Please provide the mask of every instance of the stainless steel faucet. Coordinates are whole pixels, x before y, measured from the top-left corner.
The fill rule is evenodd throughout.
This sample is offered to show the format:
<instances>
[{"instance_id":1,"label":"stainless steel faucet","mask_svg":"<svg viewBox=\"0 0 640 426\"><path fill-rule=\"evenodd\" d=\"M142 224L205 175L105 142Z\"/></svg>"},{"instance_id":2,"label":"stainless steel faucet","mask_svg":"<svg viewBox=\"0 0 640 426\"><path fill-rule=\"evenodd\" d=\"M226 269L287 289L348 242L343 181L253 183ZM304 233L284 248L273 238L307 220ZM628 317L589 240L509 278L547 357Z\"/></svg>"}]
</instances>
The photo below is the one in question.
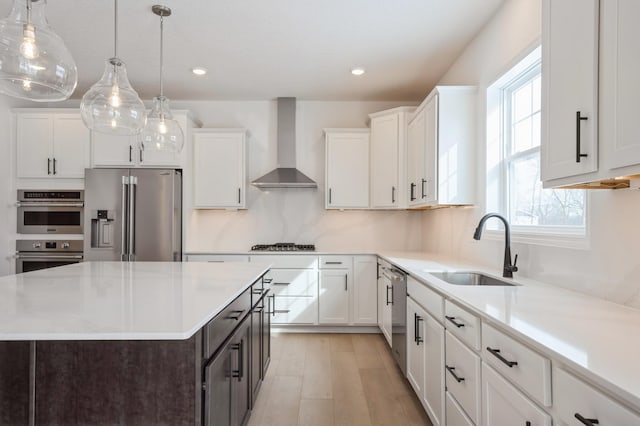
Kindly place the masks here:
<instances>
[{"instance_id":1,"label":"stainless steel faucet","mask_svg":"<svg viewBox=\"0 0 640 426\"><path fill-rule=\"evenodd\" d=\"M513 278L513 272L519 271L516 265L517 261L518 255L516 254L513 264L511 262L510 239L510 228L507 220L502 216L496 213L489 213L482 217L475 231L473 238L476 240L480 240L485 222L490 218L495 217L499 219L504 223L505 233L505 246L503 270L503 277L508 278Z\"/></svg>"}]
</instances>

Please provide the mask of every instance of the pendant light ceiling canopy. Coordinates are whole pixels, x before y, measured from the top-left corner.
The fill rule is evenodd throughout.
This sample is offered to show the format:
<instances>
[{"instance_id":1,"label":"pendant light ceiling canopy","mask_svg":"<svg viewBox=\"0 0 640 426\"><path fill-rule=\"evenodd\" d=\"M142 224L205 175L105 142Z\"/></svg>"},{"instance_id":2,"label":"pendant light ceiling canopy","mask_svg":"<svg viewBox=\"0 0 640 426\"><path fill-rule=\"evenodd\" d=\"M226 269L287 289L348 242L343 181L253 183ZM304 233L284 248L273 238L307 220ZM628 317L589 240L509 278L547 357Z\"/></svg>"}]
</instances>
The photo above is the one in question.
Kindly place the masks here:
<instances>
[{"instance_id":1,"label":"pendant light ceiling canopy","mask_svg":"<svg viewBox=\"0 0 640 426\"><path fill-rule=\"evenodd\" d=\"M180 152L184 145L184 137L183 132L178 122L174 120L170 110L169 99L163 95L163 41L164 17L171 16L171 9L165 6L159 5L153 5L152 12L160 17L160 95L153 98L153 106L147 118L147 124L142 134L141 141L144 150L154 150Z\"/></svg>"},{"instance_id":2,"label":"pendant light ceiling canopy","mask_svg":"<svg viewBox=\"0 0 640 426\"><path fill-rule=\"evenodd\" d=\"M47 22L45 14L46 0L14 0L12 10L7 18L0 20L0 92L13 97L40 102L62 101L70 97L77 85L77 67L69 51L60 37L54 32Z\"/></svg>"},{"instance_id":3,"label":"pendant light ceiling canopy","mask_svg":"<svg viewBox=\"0 0 640 426\"><path fill-rule=\"evenodd\" d=\"M126 67L123 61L118 58L118 0L114 0L115 17L114 22L114 36L115 52L114 56L106 61L104 73L99 81L93 85L87 93L83 96L80 108L82 118L86 126L91 130L103 133L122 135L137 135L144 129L146 122L146 111L143 103L136 92L131 86L127 77Z\"/></svg>"}]
</instances>

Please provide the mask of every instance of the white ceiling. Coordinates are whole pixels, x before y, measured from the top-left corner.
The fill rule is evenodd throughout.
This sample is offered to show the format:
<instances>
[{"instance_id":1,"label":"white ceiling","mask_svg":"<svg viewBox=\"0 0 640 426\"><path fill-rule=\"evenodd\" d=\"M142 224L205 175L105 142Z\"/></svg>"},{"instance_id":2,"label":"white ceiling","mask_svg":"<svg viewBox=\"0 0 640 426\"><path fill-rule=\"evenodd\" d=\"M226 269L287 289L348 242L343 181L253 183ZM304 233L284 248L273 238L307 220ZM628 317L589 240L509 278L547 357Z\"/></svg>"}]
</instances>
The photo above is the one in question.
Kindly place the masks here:
<instances>
[{"instance_id":1,"label":"white ceiling","mask_svg":"<svg viewBox=\"0 0 640 426\"><path fill-rule=\"evenodd\" d=\"M172 9L173 15L165 19L165 93L170 99L193 100L229 99L254 100L271 99L281 96L292 96L306 100L366 100L405 101L422 99L437 82L466 45L493 15L504 0L152 0L120 0L119 5L119 56L126 62L131 83L144 100L157 95L159 84L159 18L150 11L153 4L164 4ZM48 0L47 17L54 30L64 39L78 65L79 83L73 98L79 98L102 74L105 59L113 55L113 0ZM197 78L189 72L193 66L204 66L210 71L205 77ZM350 74L350 69L357 66L367 69L365 76L357 78ZM0 7L0 15L7 16L12 3L5 0Z\"/></svg>"}]
</instances>

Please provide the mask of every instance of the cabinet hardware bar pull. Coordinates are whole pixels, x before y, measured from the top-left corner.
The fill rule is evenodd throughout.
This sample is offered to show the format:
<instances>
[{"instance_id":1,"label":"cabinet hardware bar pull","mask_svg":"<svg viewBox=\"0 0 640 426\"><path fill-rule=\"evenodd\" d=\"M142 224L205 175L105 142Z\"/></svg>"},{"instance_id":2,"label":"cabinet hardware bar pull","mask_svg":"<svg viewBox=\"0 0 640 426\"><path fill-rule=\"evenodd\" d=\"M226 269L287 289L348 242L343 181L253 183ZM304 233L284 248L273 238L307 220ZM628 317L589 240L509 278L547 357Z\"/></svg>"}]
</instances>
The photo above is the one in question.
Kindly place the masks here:
<instances>
[{"instance_id":1,"label":"cabinet hardware bar pull","mask_svg":"<svg viewBox=\"0 0 640 426\"><path fill-rule=\"evenodd\" d=\"M598 419L589 419L584 417L578 413L575 413L574 417L582 423L587 426L591 426L599 424L599 423Z\"/></svg>"},{"instance_id":2,"label":"cabinet hardware bar pull","mask_svg":"<svg viewBox=\"0 0 640 426\"><path fill-rule=\"evenodd\" d=\"M526 421L525 426L531 426L531 422L530 421Z\"/></svg>"},{"instance_id":3,"label":"cabinet hardware bar pull","mask_svg":"<svg viewBox=\"0 0 640 426\"><path fill-rule=\"evenodd\" d=\"M252 294L258 295L262 295L263 291L262 289L253 289L252 292Z\"/></svg>"},{"instance_id":4,"label":"cabinet hardware bar pull","mask_svg":"<svg viewBox=\"0 0 640 426\"><path fill-rule=\"evenodd\" d=\"M290 282L273 282L273 285L287 286L291 284Z\"/></svg>"},{"instance_id":5,"label":"cabinet hardware bar pull","mask_svg":"<svg viewBox=\"0 0 640 426\"><path fill-rule=\"evenodd\" d=\"M242 203L241 202L241 188L238 188L238 204Z\"/></svg>"},{"instance_id":6,"label":"cabinet hardware bar pull","mask_svg":"<svg viewBox=\"0 0 640 426\"><path fill-rule=\"evenodd\" d=\"M455 367L445 366L446 370L451 374L458 383L462 382L466 379L465 378L457 376L454 371L455 369Z\"/></svg>"},{"instance_id":7,"label":"cabinet hardware bar pull","mask_svg":"<svg viewBox=\"0 0 640 426\"><path fill-rule=\"evenodd\" d=\"M264 283L269 284L273 281L273 278L264 278L263 281Z\"/></svg>"},{"instance_id":8,"label":"cabinet hardware bar pull","mask_svg":"<svg viewBox=\"0 0 640 426\"><path fill-rule=\"evenodd\" d=\"M444 317L456 326L456 327L460 328L465 326L465 324L454 321L456 320L456 317L452 316L446 316Z\"/></svg>"},{"instance_id":9,"label":"cabinet hardware bar pull","mask_svg":"<svg viewBox=\"0 0 640 426\"><path fill-rule=\"evenodd\" d=\"M588 120L588 117L582 117L580 111L577 111L576 114L576 162L579 163L581 162L581 157L587 157L589 154L581 154L581 121Z\"/></svg>"},{"instance_id":10,"label":"cabinet hardware bar pull","mask_svg":"<svg viewBox=\"0 0 640 426\"><path fill-rule=\"evenodd\" d=\"M141 147L139 150L139 159L140 163L143 163L143 150Z\"/></svg>"},{"instance_id":11,"label":"cabinet hardware bar pull","mask_svg":"<svg viewBox=\"0 0 640 426\"><path fill-rule=\"evenodd\" d=\"M132 152L133 148L131 144L129 147L129 162L130 162L134 161L132 159Z\"/></svg>"},{"instance_id":12,"label":"cabinet hardware bar pull","mask_svg":"<svg viewBox=\"0 0 640 426\"><path fill-rule=\"evenodd\" d=\"M327 265L340 265L344 262L338 261L340 262L336 261L328 261L324 263Z\"/></svg>"},{"instance_id":13,"label":"cabinet hardware bar pull","mask_svg":"<svg viewBox=\"0 0 640 426\"><path fill-rule=\"evenodd\" d=\"M419 344L424 342L423 338L420 336L419 329L419 325L420 321L424 321L424 320L421 316L417 316L416 331L417 337L416 344L419 345Z\"/></svg>"},{"instance_id":14,"label":"cabinet hardware bar pull","mask_svg":"<svg viewBox=\"0 0 640 426\"><path fill-rule=\"evenodd\" d=\"M240 356L240 344L234 344L232 345L231 346L231 350L236 351L237 351L238 356L236 360L237 360L238 364L238 369L232 370L232 377L234 378L238 378L240 382L240 367L242 363Z\"/></svg>"},{"instance_id":15,"label":"cabinet hardware bar pull","mask_svg":"<svg viewBox=\"0 0 640 426\"><path fill-rule=\"evenodd\" d=\"M417 345L418 337L418 316L415 312L414 314L414 341Z\"/></svg>"},{"instance_id":16,"label":"cabinet hardware bar pull","mask_svg":"<svg viewBox=\"0 0 640 426\"><path fill-rule=\"evenodd\" d=\"M47 160L48 165L47 166L47 174L50 175L51 173L51 160L49 157Z\"/></svg>"},{"instance_id":17,"label":"cabinet hardware bar pull","mask_svg":"<svg viewBox=\"0 0 640 426\"><path fill-rule=\"evenodd\" d=\"M422 179L421 182L421 187L422 185L421 191L422 195L422 199L426 198L425 187L425 185L427 181L426 179Z\"/></svg>"},{"instance_id":18,"label":"cabinet hardware bar pull","mask_svg":"<svg viewBox=\"0 0 640 426\"><path fill-rule=\"evenodd\" d=\"M244 312L244 310L232 310L234 311L230 311L236 315L231 315L227 316L227 319L236 320L236 321L239 320Z\"/></svg>"},{"instance_id":19,"label":"cabinet hardware bar pull","mask_svg":"<svg viewBox=\"0 0 640 426\"><path fill-rule=\"evenodd\" d=\"M392 204L395 204L395 193L396 189L395 186L392 186Z\"/></svg>"},{"instance_id":20,"label":"cabinet hardware bar pull","mask_svg":"<svg viewBox=\"0 0 640 426\"><path fill-rule=\"evenodd\" d=\"M241 382L244 376L244 365L243 361L244 357L244 340L243 338L240 342L239 346L240 346L238 354L238 365L239 373L238 382Z\"/></svg>"},{"instance_id":21,"label":"cabinet hardware bar pull","mask_svg":"<svg viewBox=\"0 0 640 426\"><path fill-rule=\"evenodd\" d=\"M496 357L502 362L511 368L514 366L518 365L518 362L514 361L510 361L503 357L500 352L500 349L494 349L488 346L486 348L490 353Z\"/></svg>"},{"instance_id":22,"label":"cabinet hardware bar pull","mask_svg":"<svg viewBox=\"0 0 640 426\"><path fill-rule=\"evenodd\" d=\"M289 310L275 310L273 311L275 315L275 313L288 313L291 311Z\"/></svg>"},{"instance_id":23,"label":"cabinet hardware bar pull","mask_svg":"<svg viewBox=\"0 0 640 426\"><path fill-rule=\"evenodd\" d=\"M329 204L333 203L332 202L332 190L333 189L329 188Z\"/></svg>"},{"instance_id":24,"label":"cabinet hardware bar pull","mask_svg":"<svg viewBox=\"0 0 640 426\"><path fill-rule=\"evenodd\" d=\"M57 173L56 167L57 161L54 157L53 160L53 174L56 175Z\"/></svg>"},{"instance_id":25,"label":"cabinet hardware bar pull","mask_svg":"<svg viewBox=\"0 0 640 426\"><path fill-rule=\"evenodd\" d=\"M272 307L271 312L272 316L275 316L276 312L275 307L275 294L269 296L272 300Z\"/></svg>"},{"instance_id":26,"label":"cabinet hardware bar pull","mask_svg":"<svg viewBox=\"0 0 640 426\"><path fill-rule=\"evenodd\" d=\"M410 186L410 201L412 201L416 200L416 197L414 196L414 192L416 185L417 184L411 183Z\"/></svg>"},{"instance_id":27,"label":"cabinet hardware bar pull","mask_svg":"<svg viewBox=\"0 0 640 426\"><path fill-rule=\"evenodd\" d=\"M348 291L348 276L349 275L345 274L345 291Z\"/></svg>"},{"instance_id":28,"label":"cabinet hardware bar pull","mask_svg":"<svg viewBox=\"0 0 640 426\"><path fill-rule=\"evenodd\" d=\"M392 302L389 301L389 289L391 288L390 286L386 286L386 305L388 305Z\"/></svg>"}]
</instances>

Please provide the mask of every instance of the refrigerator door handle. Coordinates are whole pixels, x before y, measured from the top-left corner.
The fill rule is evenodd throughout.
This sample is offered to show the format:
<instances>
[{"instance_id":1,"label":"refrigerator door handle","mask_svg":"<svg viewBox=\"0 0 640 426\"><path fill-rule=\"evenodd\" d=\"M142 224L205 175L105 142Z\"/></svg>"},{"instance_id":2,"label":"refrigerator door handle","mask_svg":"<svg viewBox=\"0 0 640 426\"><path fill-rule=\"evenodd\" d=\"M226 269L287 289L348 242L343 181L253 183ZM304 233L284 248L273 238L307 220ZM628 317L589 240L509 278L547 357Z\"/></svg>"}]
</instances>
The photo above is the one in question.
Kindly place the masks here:
<instances>
[{"instance_id":1,"label":"refrigerator door handle","mask_svg":"<svg viewBox=\"0 0 640 426\"><path fill-rule=\"evenodd\" d=\"M129 210L128 206L129 200L129 176L122 176L122 211L121 218L122 222L121 227L121 261L128 261L129 252L128 241Z\"/></svg>"},{"instance_id":2,"label":"refrigerator door handle","mask_svg":"<svg viewBox=\"0 0 640 426\"><path fill-rule=\"evenodd\" d=\"M129 248L129 261L135 261L136 252L135 239L135 234L136 232L135 227L136 205L137 177L135 176L130 176L129 181L130 184L129 189L129 221L128 232L129 242L128 240Z\"/></svg>"}]
</instances>

